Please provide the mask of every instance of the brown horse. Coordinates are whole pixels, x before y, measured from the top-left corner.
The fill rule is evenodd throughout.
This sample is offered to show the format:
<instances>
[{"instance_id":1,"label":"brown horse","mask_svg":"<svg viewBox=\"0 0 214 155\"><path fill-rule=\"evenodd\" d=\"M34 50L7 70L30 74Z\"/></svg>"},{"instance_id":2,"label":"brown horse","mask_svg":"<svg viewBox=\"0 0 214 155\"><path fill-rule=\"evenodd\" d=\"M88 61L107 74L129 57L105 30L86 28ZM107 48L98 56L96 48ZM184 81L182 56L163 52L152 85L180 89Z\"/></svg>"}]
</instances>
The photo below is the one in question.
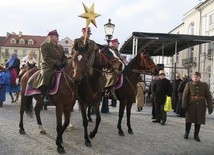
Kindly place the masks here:
<instances>
[{"instance_id":1,"label":"brown horse","mask_svg":"<svg viewBox=\"0 0 214 155\"><path fill-rule=\"evenodd\" d=\"M58 91L55 95L51 96L50 97L51 101L56 107L57 132L56 142L57 148L58 153L65 153L64 147L62 145L62 136L64 132L70 121L70 114L73 107L77 98L77 86L74 82L72 78L73 74L73 69L71 65L71 63L70 62L62 72L62 74ZM40 132L42 134L46 134L46 131L43 129L41 120L40 116L40 112L42 108L43 104L43 99L42 101L41 95L25 96L25 91L28 80L38 69L31 69L24 74L21 80L21 97L20 118L20 124L19 122L20 131L19 129L20 134L25 134L25 132L23 124L23 117L24 111L32 112L32 99L33 97L36 101L35 111L37 122L39 126ZM113 56L109 51L104 48L103 50L95 51L95 60L100 64L100 68L96 68L100 71L100 69L105 68L110 68L118 63L118 60L114 61L112 60L115 60L114 54ZM62 126L62 116L64 113L64 123ZM94 78L97 79L97 77Z\"/></svg>"},{"instance_id":2,"label":"brown horse","mask_svg":"<svg viewBox=\"0 0 214 155\"><path fill-rule=\"evenodd\" d=\"M103 64L103 63L98 56L92 55L91 61L87 66L87 70L85 75L81 82L78 86L79 102L83 120L84 132L85 144L87 147L91 147L91 143L89 139L90 136L90 138L94 138L98 130L99 125L101 120L100 111L100 103L104 86L102 74L104 68L110 68L106 65L108 64ZM88 106L93 106L96 116L96 123L94 128L92 132L88 135L88 128L87 130L88 122L86 112ZM122 68L123 64L121 60L114 54L114 59L110 60L110 61L114 63L114 68L118 70L119 72ZM107 47L103 48L110 53L110 54L114 52Z\"/></svg>"},{"instance_id":3,"label":"brown horse","mask_svg":"<svg viewBox=\"0 0 214 155\"><path fill-rule=\"evenodd\" d=\"M149 73L154 73L158 71L158 69L154 62L153 61L146 52L146 50L143 51L145 52L138 53L131 61L126 67L123 72L123 78L124 76L123 84L120 88L115 90L115 95L116 93L117 98L120 102L119 111L119 118L117 127L119 131L119 135L124 136L124 133L121 127L122 117L123 119L124 111L124 110L126 106L127 120L128 132L129 134L133 134L133 130L132 130L130 121L131 109L133 103L136 95L136 88L138 80L139 77L141 73L146 73L151 72Z\"/></svg>"}]
</instances>

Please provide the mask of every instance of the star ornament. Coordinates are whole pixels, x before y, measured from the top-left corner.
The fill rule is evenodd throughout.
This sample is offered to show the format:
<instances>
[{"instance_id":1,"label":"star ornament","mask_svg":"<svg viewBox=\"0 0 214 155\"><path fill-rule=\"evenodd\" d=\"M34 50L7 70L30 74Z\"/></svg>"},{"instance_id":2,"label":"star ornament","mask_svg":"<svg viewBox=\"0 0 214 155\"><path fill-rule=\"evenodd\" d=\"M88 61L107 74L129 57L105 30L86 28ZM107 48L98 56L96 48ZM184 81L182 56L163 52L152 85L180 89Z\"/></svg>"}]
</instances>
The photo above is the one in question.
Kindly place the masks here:
<instances>
[{"instance_id":1,"label":"star ornament","mask_svg":"<svg viewBox=\"0 0 214 155\"><path fill-rule=\"evenodd\" d=\"M90 23L91 23L96 27L97 27L96 23L95 18L100 16L100 14L94 12L94 2L91 6L90 9L83 3L82 2L85 11L86 12L80 15L79 16L79 17L87 19L86 20L86 26L87 28Z\"/></svg>"}]
</instances>

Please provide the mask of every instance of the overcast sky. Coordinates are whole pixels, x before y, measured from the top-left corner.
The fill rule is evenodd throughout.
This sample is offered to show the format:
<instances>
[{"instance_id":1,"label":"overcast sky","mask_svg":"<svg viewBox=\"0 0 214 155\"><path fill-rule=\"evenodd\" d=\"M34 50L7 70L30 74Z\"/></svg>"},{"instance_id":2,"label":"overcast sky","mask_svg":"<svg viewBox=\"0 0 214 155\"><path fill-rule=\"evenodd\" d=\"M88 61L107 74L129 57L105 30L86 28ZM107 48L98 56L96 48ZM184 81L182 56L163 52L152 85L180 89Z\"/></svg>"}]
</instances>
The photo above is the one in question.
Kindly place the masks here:
<instances>
[{"instance_id":1,"label":"overcast sky","mask_svg":"<svg viewBox=\"0 0 214 155\"><path fill-rule=\"evenodd\" d=\"M107 23L110 17L115 26L114 38L118 38L121 44L123 44L125 40L129 38L134 31L147 32L167 33L182 23L183 15L197 5L201 1L197 0L81 0L11 0L2 0L0 4L0 17L1 21L0 28L0 35L5 36L7 32L13 32L17 33L20 31L27 35L46 35L50 30L57 29L61 39L68 37L73 40L81 35L81 29L86 23L84 19L77 16L85 12L82 3L89 7L94 3L95 9L95 13L101 14L101 16L96 18L97 28L90 24L92 31L91 39L99 43L104 43L105 34L103 25Z\"/></svg>"}]
</instances>

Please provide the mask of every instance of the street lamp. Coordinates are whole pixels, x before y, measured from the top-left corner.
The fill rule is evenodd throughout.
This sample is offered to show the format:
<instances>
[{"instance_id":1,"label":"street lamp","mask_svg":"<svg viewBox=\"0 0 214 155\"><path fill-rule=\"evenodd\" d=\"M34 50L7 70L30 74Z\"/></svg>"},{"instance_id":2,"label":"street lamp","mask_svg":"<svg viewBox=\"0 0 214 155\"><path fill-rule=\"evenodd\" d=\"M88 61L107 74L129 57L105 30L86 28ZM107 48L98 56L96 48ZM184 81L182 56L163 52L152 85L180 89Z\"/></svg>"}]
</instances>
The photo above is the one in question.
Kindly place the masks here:
<instances>
[{"instance_id":1,"label":"street lamp","mask_svg":"<svg viewBox=\"0 0 214 155\"><path fill-rule=\"evenodd\" d=\"M108 45L109 47L109 44L113 36L113 34L115 26L112 22L111 24L111 19L110 19L107 21L109 22L104 25L105 35ZM105 96L107 92L105 91L102 99L102 103L101 112L104 113L109 113L108 97Z\"/></svg>"},{"instance_id":2,"label":"street lamp","mask_svg":"<svg viewBox=\"0 0 214 155\"><path fill-rule=\"evenodd\" d=\"M110 20L109 18L108 23L105 24L104 27L106 37L108 45L109 45L110 42L113 36L113 34L115 26L112 22L111 24L111 18Z\"/></svg>"}]
</instances>

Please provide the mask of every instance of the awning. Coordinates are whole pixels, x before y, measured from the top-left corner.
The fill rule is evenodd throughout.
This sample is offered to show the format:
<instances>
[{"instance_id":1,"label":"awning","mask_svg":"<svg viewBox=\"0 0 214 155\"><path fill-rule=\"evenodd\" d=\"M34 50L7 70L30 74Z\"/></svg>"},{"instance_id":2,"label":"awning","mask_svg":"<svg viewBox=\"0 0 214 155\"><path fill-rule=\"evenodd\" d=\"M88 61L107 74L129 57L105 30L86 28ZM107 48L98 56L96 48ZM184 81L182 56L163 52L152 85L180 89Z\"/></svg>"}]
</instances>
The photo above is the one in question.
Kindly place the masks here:
<instances>
[{"instance_id":1,"label":"awning","mask_svg":"<svg viewBox=\"0 0 214 155\"><path fill-rule=\"evenodd\" d=\"M123 44L120 50L120 53L125 54L132 54L133 52L133 39L137 37L137 51L140 51L147 47L148 53L152 56L173 56L176 50L178 52L190 47L201 44L206 43L210 43L214 41L214 36L205 36L191 35L175 34L155 33L134 32L133 32L131 37Z\"/></svg>"}]
</instances>

